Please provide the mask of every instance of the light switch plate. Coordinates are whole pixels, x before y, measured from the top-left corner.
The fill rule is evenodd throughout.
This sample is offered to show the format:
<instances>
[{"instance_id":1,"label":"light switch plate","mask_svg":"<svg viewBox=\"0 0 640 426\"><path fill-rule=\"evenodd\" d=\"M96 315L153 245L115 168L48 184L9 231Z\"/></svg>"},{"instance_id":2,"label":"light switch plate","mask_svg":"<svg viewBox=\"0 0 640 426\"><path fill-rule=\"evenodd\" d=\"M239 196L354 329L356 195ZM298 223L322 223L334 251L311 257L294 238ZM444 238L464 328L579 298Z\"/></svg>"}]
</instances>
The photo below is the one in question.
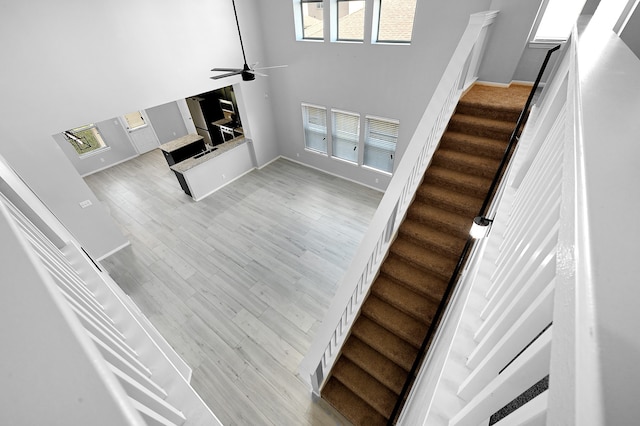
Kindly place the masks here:
<instances>
[{"instance_id":1,"label":"light switch plate","mask_svg":"<svg viewBox=\"0 0 640 426\"><path fill-rule=\"evenodd\" d=\"M89 200L84 200L79 203L81 207L82 208L86 208L92 205L92 202Z\"/></svg>"}]
</instances>

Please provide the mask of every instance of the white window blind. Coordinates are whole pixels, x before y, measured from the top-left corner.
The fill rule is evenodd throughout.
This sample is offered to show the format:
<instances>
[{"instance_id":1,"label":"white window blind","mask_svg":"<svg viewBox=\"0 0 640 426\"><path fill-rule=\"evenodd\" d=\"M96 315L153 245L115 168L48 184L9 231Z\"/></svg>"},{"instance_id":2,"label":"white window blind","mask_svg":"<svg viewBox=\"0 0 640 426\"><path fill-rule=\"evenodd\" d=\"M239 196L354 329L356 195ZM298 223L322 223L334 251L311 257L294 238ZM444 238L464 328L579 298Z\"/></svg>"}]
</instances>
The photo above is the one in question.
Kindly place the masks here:
<instances>
[{"instance_id":1,"label":"white window blind","mask_svg":"<svg viewBox=\"0 0 640 426\"><path fill-rule=\"evenodd\" d=\"M309 149L327 154L327 141L326 108L302 104L303 116L303 121L305 136L305 146Z\"/></svg>"},{"instance_id":2,"label":"white window blind","mask_svg":"<svg viewBox=\"0 0 640 426\"><path fill-rule=\"evenodd\" d=\"M356 163L358 160L357 148L359 139L359 132L360 116L357 114L332 110L332 120L333 124L332 141L332 156Z\"/></svg>"},{"instance_id":3,"label":"white window blind","mask_svg":"<svg viewBox=\"0 0 640 426\"><path fill-rule=\"evenodd\" d=\"M364 155L363 164L369 167L388 172L393 172L394 159L398 135L399 125L398 121L382 119L371 117L366 117L364 151Z\"/></svg>"}]
</instances>

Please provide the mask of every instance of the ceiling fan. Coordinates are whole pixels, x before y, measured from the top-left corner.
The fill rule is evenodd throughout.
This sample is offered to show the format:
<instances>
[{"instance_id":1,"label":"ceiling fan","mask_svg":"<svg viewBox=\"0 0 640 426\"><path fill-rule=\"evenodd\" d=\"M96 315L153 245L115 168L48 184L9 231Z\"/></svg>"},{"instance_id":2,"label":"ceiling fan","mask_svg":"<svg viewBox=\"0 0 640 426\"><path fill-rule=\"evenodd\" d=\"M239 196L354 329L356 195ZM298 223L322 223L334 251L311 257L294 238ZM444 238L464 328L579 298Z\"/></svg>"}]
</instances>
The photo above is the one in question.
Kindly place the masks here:
<instances>
[{"instance_id":1,"label":"ceiling fan","mask_svg":"<svg viewBox=\"0 0 640 426\"><path fill-rule=\"evenodd\" d=\"M250 67L247 63L246 57L241 34L235 2L235 0L232 0L237 27L244 61L243 68L214 68L210 71L217 72L225 72L225 74L218 75L210 77L212 79L220 79L236 75L241 75L244 82L245 81L250 81L255 80L255 75L266 76L265 74L262 74L256 71L259 70L287 67L286 65L256 68L257 63Z\"/></svg>"}]
</instances>

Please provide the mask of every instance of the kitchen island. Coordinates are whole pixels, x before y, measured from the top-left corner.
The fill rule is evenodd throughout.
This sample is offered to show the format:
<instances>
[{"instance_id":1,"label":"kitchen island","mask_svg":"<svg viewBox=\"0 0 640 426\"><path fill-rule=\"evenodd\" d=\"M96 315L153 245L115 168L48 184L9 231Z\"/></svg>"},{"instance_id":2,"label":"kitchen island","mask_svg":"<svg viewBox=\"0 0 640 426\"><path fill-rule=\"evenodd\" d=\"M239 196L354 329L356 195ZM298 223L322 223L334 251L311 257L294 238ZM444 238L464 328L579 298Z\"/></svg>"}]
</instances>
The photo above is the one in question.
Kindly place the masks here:
<instances>
[{"instance_id":1,"label":"kitchen island","mask_svg":"<svg viewBox=\"0 0 640 426\"><path fill-rule=\"evenodd\" d=\"M249 172L255 167L253 159L253 149L251 140L247 139L242 135L227 142L223 143L173 165L170 168L176 175L184 191L197 202L236 179Z\"/></svg>"}]
</instances>

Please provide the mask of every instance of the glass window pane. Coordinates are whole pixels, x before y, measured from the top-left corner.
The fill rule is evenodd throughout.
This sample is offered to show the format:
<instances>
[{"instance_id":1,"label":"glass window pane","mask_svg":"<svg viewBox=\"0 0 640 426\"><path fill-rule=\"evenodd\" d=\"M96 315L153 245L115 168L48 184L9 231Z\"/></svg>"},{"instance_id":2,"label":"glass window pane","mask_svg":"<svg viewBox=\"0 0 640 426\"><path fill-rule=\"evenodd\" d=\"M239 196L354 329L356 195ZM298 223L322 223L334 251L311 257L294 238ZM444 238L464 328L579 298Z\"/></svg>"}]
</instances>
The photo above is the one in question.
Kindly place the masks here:
<instances>
[{"instance_id":1,"label":"glass window pane","mask_svg":"<svg viewBox=\"0 0 640 426\"><path fill-rule=\"evenodd\" d=\"M584 1L578 0L549 0L535 35L534 41L551 40L565 40L567 39L582 8Z\"/></svg>"},{"instance_id":2,"label":"glass window pane","mask_svg":"<svg viewBox=\"0 0 640 426\"><path fill-rule=\"evenodd\" d=\"M356 163L358 160L357 147L359 139L359 115L355 114L333 111L332 156Z\"/></svg>"},{"instance_id":3,"label":"glass window pane","mask_svg":"<svg viewBox=\"0 0 640 426\"><path fill-rule=\"evenodd\" d=\"M107 147L99 132L94 124L84 126L65 131L63 134L79 155L81 155Z\"/></svg>"},{"instance_id":4,"label":"glass window pane","mask_svg":"<svg viewBox=\"0 0 640 426\"><path fill-rule=\"evenodd\" d=\"M337 9L338 17L338 39L343 40L364 41L364 35L365 1L357 0L339 0Z\"/></svg>"},{"instance_id":5,"label":"glass window pane","mask_svg":"<svg viewBox=\"0 0 640 426\"><path fill-rule=\"evenodd\" d=\"M326 121L326 110L323 108L305 105L303 105L303 114L305 137L305 144L306 148L323 153L327 154L327 142L326 138L327 134Z\"/></svg>"},{"instance_id":6,"label":"glass window pane","mask_svg":"<svg viewBox=\"0 0 640 426\"><path fill-rule=\"evenodd\" d=\"M366 125L366 132L363 164L373 168L391 173L393 170L394 158L398 135L399 124L393 121L389 121L371 118L367 118Z\"/></svg>"},{"instance_id":7,"label":"glass window pane","mask_svg":"<svg viewBox=\"0 0 640 426\"><path fill-rule=\"evenodd\" d=\"M324 30L323 17L324 11L322 2L309 2L301 1L302 14L303 34L303 38L308 39L324 39Z\"/></svg>"},{"instance_id":8,"label":"glass window pane","mask_svg":"<svg viewBox=\"0 0 640 426\"><path fill-rule=\"evenodd\" d=\"M137 111L127 114L124 115L127 124L127 128L130 130L140 127L144 126L146 124L144 120L144 119L139 111Z\"/></svg>"},{"instance_id":9,"label":"glass window pane","mask_svg":"<svg viewBox=\"0 0 640 426\"><path fill-rule=\"evenodd\" d=\"M415 10L417 0L380 0L380 11L377 42L409 42L411 41Z\"/></svg>"}]
</instances>

